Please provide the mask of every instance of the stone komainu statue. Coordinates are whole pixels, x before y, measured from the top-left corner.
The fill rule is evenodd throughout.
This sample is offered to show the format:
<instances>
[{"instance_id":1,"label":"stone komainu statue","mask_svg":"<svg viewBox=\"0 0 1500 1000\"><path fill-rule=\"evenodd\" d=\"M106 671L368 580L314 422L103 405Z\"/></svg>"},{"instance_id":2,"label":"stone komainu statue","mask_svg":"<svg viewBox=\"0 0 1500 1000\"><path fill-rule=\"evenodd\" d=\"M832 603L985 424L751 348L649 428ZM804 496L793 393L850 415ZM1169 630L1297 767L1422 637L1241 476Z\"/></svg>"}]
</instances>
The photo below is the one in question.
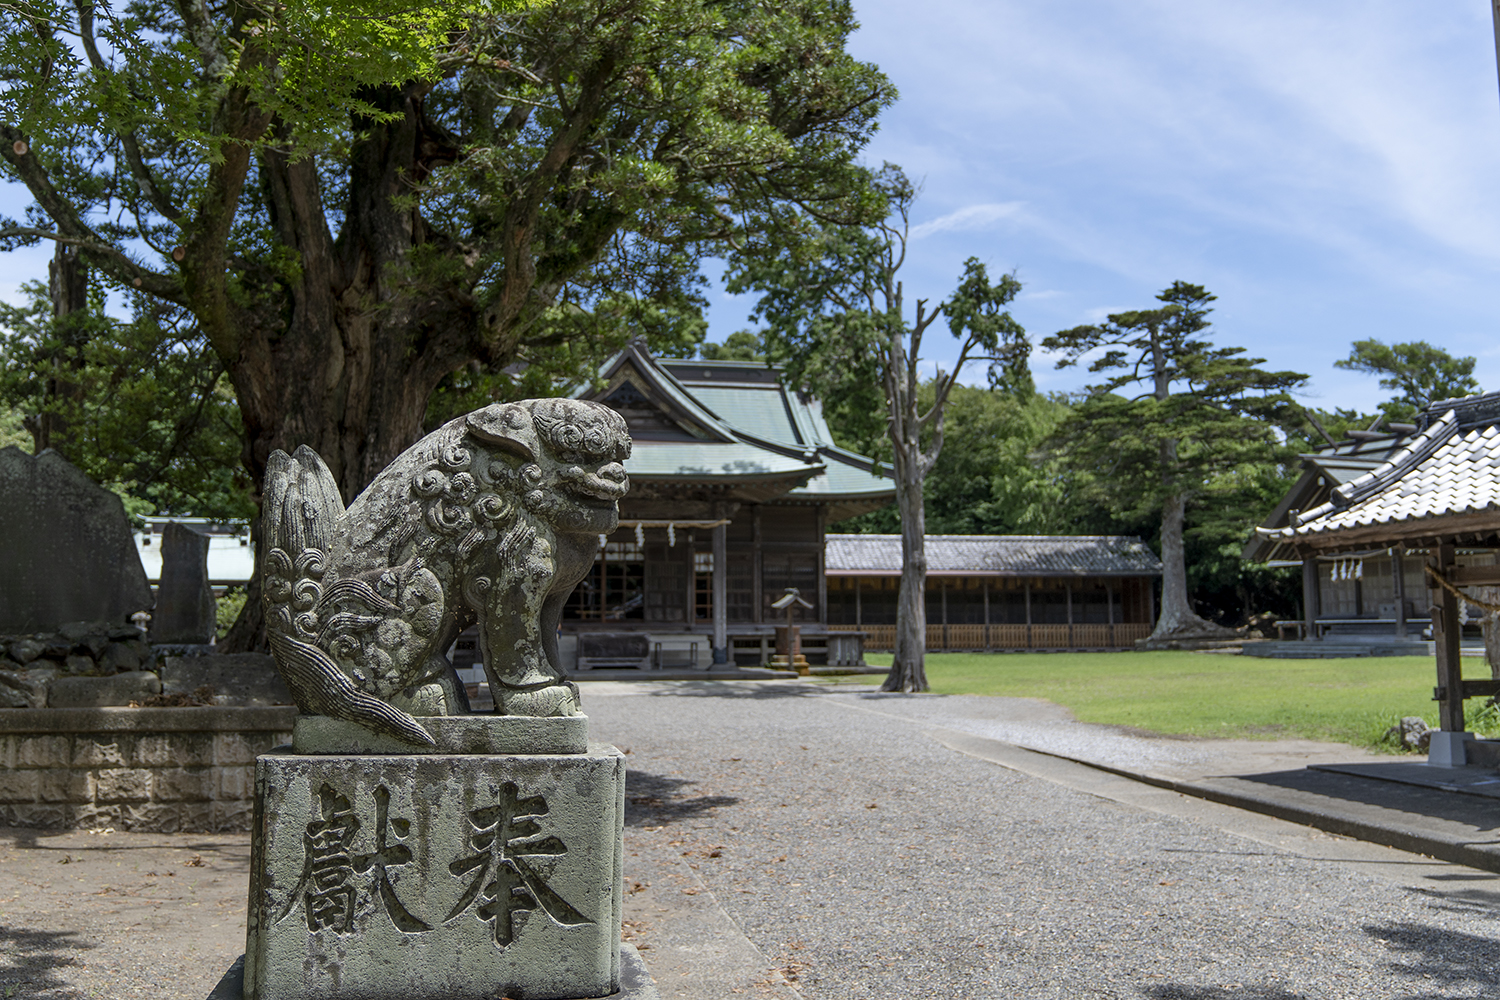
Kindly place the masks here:
<instances>
[{"instance_id":1,"label":"stone komainu statue","mask_svg":"<svg viewBox=\"0 0 1500 1000\"><path fill-rule=\"evenodd\" d=\"M556 633L563 604L593 563L601 537L618 526L618 502L629 488L622 461L630 456L631 441L622 417L600 404L568 399L544 399L491 405L449 422L404 452L345 510L331 473L316 452L300 446L292 457L278 450L268 460L263 509L263 572L268 635L275 660L302 712L341 718L420 747L434 742L412 716L467 714L469 702L444 653L459 632L478 620L483 660L499 715L562 716L579 714L577 689L561 677Z\"/></svg>"}]
</instances>

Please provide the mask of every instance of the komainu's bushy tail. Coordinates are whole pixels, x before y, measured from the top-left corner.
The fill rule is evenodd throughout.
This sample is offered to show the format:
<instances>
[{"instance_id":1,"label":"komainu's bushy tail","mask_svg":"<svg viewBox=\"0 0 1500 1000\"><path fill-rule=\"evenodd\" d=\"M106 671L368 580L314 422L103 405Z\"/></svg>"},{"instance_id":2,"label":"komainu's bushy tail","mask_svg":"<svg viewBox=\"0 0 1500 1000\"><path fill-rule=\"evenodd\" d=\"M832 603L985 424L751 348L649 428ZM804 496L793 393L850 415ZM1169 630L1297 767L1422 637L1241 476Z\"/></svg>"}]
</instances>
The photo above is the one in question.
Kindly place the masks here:
<instances>
[{"instance_id":1,"label":"komainu's bushy tail","mask_svg":"<svg viewBox=\"0 0 1500 1000\"><path fill-rule=\"evenodd\" d=\"M264 554L262 565L268 636L276 664L301 712L339 718L417 746L432 746L433 739L410 715L359 689L318 643L318 605L323 595L331 540L344 508L336 483L318 453L303 444L290 456L278 449L269 456L264 488L262 531Z\"/></svg>"}]
</instances>

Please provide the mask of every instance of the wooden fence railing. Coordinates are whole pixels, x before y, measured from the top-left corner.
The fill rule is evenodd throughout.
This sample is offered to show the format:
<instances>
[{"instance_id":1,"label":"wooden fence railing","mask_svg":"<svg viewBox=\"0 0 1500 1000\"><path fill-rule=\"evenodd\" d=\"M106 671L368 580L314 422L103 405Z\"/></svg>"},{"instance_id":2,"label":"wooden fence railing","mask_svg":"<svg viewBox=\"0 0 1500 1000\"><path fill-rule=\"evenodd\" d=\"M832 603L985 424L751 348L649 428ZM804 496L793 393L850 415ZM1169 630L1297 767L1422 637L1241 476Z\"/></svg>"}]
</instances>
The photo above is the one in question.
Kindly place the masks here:
<instances>
[{"instance_id":1,"label":"wooden fence railing","mask_svg":"<svg viewBox=\"0 0 1500 1000\"><path fill-rule=\"evenodd\" d=\"M927 625L927 650L1099 649L1132 647L1137 639L1147 638L1153 627L1147 623L1051 625ZM829 625L829 632L860 631L866 633L864 648L868 650L889 650L895 647L895 625Z\"/></svg>"}]
</instances>

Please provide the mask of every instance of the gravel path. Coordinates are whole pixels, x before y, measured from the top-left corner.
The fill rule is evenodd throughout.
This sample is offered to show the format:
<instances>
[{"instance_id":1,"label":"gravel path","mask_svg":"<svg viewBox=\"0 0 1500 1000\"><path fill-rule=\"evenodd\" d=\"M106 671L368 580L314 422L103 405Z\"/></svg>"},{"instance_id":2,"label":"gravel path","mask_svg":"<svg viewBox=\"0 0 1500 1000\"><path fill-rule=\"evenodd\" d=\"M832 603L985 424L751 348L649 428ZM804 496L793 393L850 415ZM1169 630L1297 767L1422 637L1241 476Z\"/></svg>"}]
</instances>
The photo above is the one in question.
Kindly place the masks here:
<instances>
[{"instance_id":1,"label":"gravel path","mask_svg":"<svg viewBox=\"0 0 1500 1000\"><path fill-rule=\"evenodd\" d=\"M665 1000L966 1000L1121 997L1155 1000L1259 1000L1500 997L1500 877L1348 841L1041 757L1033 773L1021 773L943 746L934 727L1028 743L1077 756L1113 754L1163 770L1219 769L1234 748L1225 742L1154 739L1072 723L1053 705L1020 699L900 697L801 683L662 683L585 685L593 736L629 753L625 936L639 945ZM243 946L247 837L62 834L0 830L0 998L202 998Z\"/></svg>"},{"instance_id":2,"label":"gravel path","mask_svg":"<svg viewBox=\"0 0 1500 1000\"><path fill-rule=\"evenodd\" d=\"M941 721L963 725L967 699L897 698L803 684L589 685L583 690L595 737L628 749L631 768L626 846L660 878L667 855L676 852L698 884L665 887L656 910L668 916L670 892L709 892L778 975L762 976L759 988L829 999L1149 997L1161 1000L1500 997L1500 877L1413 858L1374 875L1334 860L1309 858L1192 822L1108 801L955 753L923 733ZM717 992L676 986L670 961L653 969L665 997L722 997L747 990L739 983ZM651 908L638 905L637 941L652 946ZM1019 702L1004 709L1019 714L1040 703Z\"/></svg>"}]
</instances>

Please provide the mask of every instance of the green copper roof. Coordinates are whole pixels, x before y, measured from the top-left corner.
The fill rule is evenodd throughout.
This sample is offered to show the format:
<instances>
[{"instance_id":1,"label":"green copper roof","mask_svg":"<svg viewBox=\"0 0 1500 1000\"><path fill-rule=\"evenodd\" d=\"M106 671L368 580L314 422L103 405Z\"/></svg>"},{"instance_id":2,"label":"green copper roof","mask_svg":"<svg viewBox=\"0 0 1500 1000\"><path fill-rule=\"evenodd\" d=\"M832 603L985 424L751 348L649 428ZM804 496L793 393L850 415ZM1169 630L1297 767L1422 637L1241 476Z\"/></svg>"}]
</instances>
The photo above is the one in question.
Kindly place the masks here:
<instances>
[{"instance_id":1,"label":"green copper roof","mask_svg":"<svg viewBox=\"0 0 1500 1000\"><path fill-rule=\"evenodd\" d=\"M674 478L727 478L766 475L784 475L801 471L814 472L821 468L821 463L809 463L799 458L789 457L751 444L654 442L636 442L630 458L624 463L629 476L645 479Z\"/></svg>"},{"instance_id":2,"label":"green copper roof","mask_svg":"<svg viewBox=\"0 0 1500 1000\"><path fill-rule=\"evenodd\" d=\"M779 387L774 385L758 387L692 385L687 390L721 419L735 429L764 439L791 444L806 443L798 433L786 400Z\"/></svg>"}]
</instances>

